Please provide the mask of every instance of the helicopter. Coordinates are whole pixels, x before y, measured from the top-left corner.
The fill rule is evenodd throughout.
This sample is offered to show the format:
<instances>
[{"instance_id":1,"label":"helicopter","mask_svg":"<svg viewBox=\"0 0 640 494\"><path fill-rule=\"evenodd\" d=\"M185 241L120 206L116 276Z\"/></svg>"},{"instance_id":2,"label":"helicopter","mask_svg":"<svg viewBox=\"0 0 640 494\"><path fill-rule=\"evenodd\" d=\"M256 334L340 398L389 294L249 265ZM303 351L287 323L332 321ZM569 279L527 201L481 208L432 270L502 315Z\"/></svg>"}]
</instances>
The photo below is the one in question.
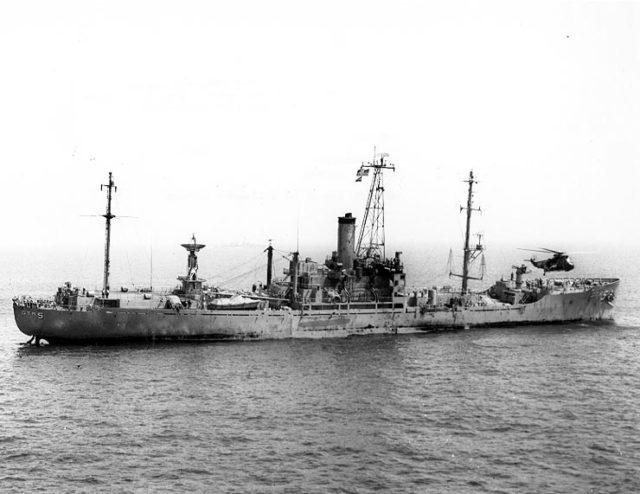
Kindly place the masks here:
<instances>
[{"instance_id":1,"label":"helicopter","mask_svg":"<svg viewBox=\"0 0 640 494\"><path fill-rule=\"evenodd\" d=\"M533 266L543 270L544 274L549 271L570 271L574 269L575 265L567 253L562 252L546 248L542 248L538 249L519 249L534 252L538 252L546 254L553 254L549 259L537 260L533 257L528 260Z\"/></svg>"}]
</instances>

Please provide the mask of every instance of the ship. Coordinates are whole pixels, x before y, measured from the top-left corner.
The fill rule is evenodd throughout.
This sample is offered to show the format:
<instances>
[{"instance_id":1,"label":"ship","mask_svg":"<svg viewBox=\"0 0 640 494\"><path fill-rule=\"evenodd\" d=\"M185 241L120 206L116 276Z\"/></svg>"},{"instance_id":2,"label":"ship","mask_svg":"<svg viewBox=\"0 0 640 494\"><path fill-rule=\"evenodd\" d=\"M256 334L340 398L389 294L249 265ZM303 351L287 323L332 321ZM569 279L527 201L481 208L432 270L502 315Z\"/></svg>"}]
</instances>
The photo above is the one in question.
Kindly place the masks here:
<instances>
[{"instance_id":1,"label":"ship","mask_svg":"<svg viewBox=\"0 0 640 494\"><path fill-rule=\"evenodd\" d=\"M15 321L20 331L31 338L29 343L59 343L176 340L245 340L347 337L356 335L417 333L499 326L526 326L538 324L612 320L619 279L607 277L573 278L526 278L527 268L514 265L509 277L500 279L487 289L473 292L469 287L471 266L485 250L481 242L471 246L470 233L472 213L478 210L473 204L475 178L471 171L467 183L466 219L462 272L449 274L461 278L461 286L409 288L401 251L387 258L384 230L384 171L396 171L387 154L374 153L374 158L358 168L356 183L370 176L369 191L359 231L356 236L356 218L349 212L338 218L337 247L323 263L301 257L298 251L290 253L289 265L278 278L273 276L273 245L267 246L266 283L244 291L210 288L198 273L198 254L205 246L193 235L190 242L181 245L187 252L187 268L175 289L162 293L128 293L122 290L115 296L110 293L110 240L113 192L117 191L111 172L107 183L100 186L106 190L104 277L101 292L77 288L68 282L59 287L53 298L43 300L21 295L12 299Z\"/></svg>"}]
</instances>

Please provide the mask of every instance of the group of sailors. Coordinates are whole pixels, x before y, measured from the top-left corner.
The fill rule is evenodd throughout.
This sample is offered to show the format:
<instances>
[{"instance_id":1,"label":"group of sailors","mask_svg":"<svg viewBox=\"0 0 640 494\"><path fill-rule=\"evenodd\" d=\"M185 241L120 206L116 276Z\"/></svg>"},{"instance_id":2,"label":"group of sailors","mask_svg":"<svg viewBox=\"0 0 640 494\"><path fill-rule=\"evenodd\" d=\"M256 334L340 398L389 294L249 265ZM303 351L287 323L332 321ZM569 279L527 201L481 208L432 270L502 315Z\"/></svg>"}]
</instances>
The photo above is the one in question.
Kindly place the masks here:
<instances>
[{"instance_id":1,"label":"group of sailors","mask_svg":"<svg viewBox=\"0 0 640 494\"><path fill-rule=\"evenodd\" d=\"M55 302L49 299L34 299L31 297L22 295L13 299L13 302L18 306L22 308L34 309L39 308L52 308L56 306Z\"/></svg>"},{"instance_id":2,"label":"group of sailors","mask_svg":"<svg viewBox=\"0 0 640 494\"><path fill-rule=\"evenodd\" d=\"M539 278L532 280L526 280L525 283L527 289L540 289L545 288L547 289L560 288L564 290L571 289L579 290L590 287L599 285L601 284L600 280L576 278L566 279L567 278L559 279L554 279L552 278L545 280Z\"/></svg>"}]
</instances>

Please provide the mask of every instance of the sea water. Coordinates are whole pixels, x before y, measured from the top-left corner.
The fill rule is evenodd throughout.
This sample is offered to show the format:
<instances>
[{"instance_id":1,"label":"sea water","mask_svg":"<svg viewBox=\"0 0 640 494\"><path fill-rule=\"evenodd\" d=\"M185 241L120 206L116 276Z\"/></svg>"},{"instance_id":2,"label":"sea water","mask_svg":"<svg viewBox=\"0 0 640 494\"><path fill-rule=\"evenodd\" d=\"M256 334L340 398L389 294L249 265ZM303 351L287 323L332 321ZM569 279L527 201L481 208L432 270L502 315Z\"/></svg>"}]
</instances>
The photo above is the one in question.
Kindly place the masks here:
<instances>
[{"instance_id":1,"label":"sea water","mask_svg":"<svg viewBox=\"0 0 640 494\"><path fill-rule=\"evenodd\" d=\"M22 293L52 293L62 281L95 280L101 264L89 273L78 269L77 256L66 260L62 253L24 264L3 257L2 265L6 283L0 290L0 491L7 492L373 492L640 492L640 271L635 265L640 248L622 248L593 255L591 265L577 267L575 273L621 276L615 324L576 324L485 329L414 335L353 337L348 339L100 345L28 347L12 319L11 296ZM405 255L409 282L429 287L432 280L456 284L444 277L446 252L425 246ZM505 265L495 267L490 276L508 275L511 264L523 255L494 251L493 257ZM201 260L201 275L215 278L215 273L208 274ZM170 283L171 274L160 272L156 275ZM230 267L234 258L231 252L223 264ZM223 272L223 265L211 266L212 271ZM176 276L185 267L173 266Z\"/></svg>"}]
</instances>

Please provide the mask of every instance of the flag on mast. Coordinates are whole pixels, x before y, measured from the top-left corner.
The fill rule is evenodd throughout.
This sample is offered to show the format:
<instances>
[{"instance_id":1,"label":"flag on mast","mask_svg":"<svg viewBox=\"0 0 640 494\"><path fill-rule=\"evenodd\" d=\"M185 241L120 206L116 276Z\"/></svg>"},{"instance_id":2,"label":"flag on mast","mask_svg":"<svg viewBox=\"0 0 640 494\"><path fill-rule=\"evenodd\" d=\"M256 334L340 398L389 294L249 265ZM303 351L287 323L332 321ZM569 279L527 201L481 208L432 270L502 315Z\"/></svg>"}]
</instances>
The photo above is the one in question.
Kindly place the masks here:
<instances>
[{"instance_id":1,"label":"flag on mast","mask_svg":"<svg viewBox=\"0 0 640 494\"><path fill-rule=\"evenodd\" d=\"M357 175L356 182L361 182L363 177L364 177L368 176L369 172L369 169L362 166L361 166L359 170L357 171Z\"/></svg>"}]
</instances>

